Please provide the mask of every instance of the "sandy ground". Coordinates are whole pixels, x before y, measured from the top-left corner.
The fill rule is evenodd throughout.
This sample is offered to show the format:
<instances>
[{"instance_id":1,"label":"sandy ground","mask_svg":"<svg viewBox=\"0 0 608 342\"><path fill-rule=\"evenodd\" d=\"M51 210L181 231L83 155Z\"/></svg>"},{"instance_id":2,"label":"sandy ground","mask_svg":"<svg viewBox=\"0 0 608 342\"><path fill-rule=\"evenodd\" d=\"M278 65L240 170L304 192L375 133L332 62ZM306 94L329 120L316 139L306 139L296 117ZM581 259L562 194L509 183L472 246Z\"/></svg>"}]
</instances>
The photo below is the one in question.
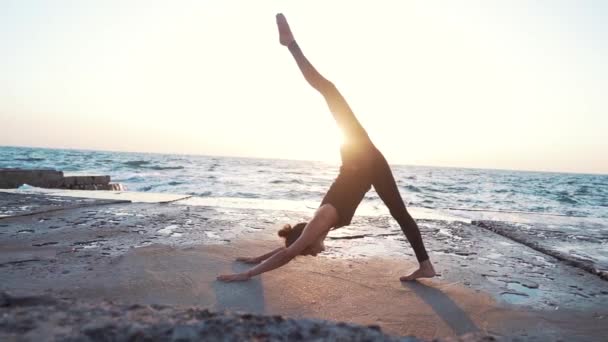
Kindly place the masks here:
<instances>
[{"instance_id":1,"label":"sandy ground","mask_svg":"<svg viewBox=\"0 0 608 342\"><path fill-rule=\"evenodd\" d=\"M409 283L400 283L397 278L415 266L409 249L396 227L385 218L359 218L353 226L331 234L327 242L330 252L320 257L299 257L287 266L243 283L220 283L214 279L220 273L244 270L247 266L233 261L236 256L262 253L277 246L273 224L300 220L302 213L271 212L267 210L223 209L172 204L140 203L88 203L76 209L72 203L64 204L68 209L0 219L0 290L15 295L49 294L55 297L92 301L108 300L129 304L162 304L184 306L194 305L215 310L241 311L298 318L314 318L377 326L394 335L411 335L426 339L455 337L470 333L490 334L504 339L569 340L600 340L608 334L608 283L596 276L483 229L463 222L420 220L421 230L441 277ZM369 225L386 226L386 234L369 234ZM44 198L39 198L39 206L44 205Z\"/></svg>"}]
</instances>

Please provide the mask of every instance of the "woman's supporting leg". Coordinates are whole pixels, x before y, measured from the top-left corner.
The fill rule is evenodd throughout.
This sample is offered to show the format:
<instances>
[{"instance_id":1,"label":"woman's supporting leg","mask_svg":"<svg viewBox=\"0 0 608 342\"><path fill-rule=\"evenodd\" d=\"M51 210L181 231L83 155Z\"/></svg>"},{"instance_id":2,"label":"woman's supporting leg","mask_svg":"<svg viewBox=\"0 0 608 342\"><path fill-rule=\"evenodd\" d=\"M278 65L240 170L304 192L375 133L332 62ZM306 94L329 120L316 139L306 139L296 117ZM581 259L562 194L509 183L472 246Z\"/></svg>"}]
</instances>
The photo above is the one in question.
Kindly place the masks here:
<instances>
[{"instance_id":1,"label":"woman's supporting leg","mask_svg":"<svg viewBox=\"0 0 608 342\"><path fill-rule=\"evenodd\" d=\"M373 185L380 198L388 208L392 216L398 223L411 245L420 264L420 268L408 276L400 278L402 280L411 280L422 277L433 277L435 273L430 261L421 236L419 228L414 220L408 212L398 189L389 165L382 154L378 152L377 159L374 164L373 177Z\"/></svg>"}]
</instances>

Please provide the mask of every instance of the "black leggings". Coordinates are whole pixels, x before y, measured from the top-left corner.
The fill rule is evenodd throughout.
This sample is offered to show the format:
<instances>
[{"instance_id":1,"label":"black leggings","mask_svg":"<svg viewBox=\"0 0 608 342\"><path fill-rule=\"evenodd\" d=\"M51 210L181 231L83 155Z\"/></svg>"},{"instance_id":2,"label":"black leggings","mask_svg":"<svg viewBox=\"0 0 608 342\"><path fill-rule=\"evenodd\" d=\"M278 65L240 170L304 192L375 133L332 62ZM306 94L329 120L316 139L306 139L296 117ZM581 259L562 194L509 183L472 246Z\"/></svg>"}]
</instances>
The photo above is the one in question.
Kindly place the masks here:
<instances>
[{"instance_id":1,"label":"black leggings","mask_svg":"<svg viewBox=\"0 0 608 342\"><path fill-rule=\"evenodd\" d=\"M391 169L383 155L378 150L378 154L375 159L372 171L372 185L381 199L388 208L393 218L397 221L406 237L410 243L416 255L418 261L421 262L429 259L418 226L407 210L396 184Z\"/></svg>"}]
</instances>

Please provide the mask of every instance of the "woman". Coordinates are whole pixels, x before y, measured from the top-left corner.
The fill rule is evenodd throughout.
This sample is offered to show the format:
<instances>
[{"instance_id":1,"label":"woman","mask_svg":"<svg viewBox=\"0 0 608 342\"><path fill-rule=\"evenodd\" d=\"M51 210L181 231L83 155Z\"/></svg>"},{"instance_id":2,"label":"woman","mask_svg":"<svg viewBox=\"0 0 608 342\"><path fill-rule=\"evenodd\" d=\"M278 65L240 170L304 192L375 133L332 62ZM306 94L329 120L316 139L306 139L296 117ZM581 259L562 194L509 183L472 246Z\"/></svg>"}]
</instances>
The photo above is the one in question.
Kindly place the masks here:
<instances>
[{"instance_id":1,"label":"woman","mask_svg":"<svg viewBox=\"0 0 608 342\"><path fill-rule=\"evenodd\" d=\"M344 133L345 141L341 148L342 165L338 176L330 188L310 222L297 224L293 227L287 225L279 231L279 236L285 238L285 246L258 257L236 259L249 263L264 262L243 273L222 275L217 278L222 281L243 281L255 276L283 266L298 255L315 255L324 250L323 240L331 229L349 225L356 209L367 191L373 186L379 196L389 209L392 216L396 219L415 252L420 267L409 275L401 277L401 281L435 277L435 272L424 246L418 226L408 212L398 190L388 163L380 152L374 145L340 93L332 83L319 74L303 54L295 40L286 19L281 13L276 18L280 36L280 43L288 48L307 82L323 95L335 120Z\"/></svg>"}]
</instances>

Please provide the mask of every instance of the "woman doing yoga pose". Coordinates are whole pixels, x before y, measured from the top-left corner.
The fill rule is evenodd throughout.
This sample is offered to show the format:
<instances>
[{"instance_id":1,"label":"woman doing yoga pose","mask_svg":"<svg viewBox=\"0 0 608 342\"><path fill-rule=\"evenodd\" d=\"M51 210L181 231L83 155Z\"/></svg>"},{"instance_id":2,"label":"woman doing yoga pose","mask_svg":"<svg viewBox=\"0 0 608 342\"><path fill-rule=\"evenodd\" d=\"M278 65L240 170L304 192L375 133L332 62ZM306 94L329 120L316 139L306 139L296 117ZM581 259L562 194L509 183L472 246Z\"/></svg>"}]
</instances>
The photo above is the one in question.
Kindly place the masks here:
<instances>
[{"instance_id":1,"label":"woman doing yoga pose","mask_svg":"<svg viewBox=\"0 0 608 342\"><path fill-rule=\"evenodd\" d=\"M397 187L390 168L383 155L374 145L345 100L336 87L316 70L303 54L295 40L286 19L281 13L276 16L280 37L280 43L288 48L307 82L323 95L335 120L344 133L345 141L340 150L342 162L339 173L310 222L297 224L293 227L287 225L277 233L285 239L285 246L258 257L243 257L236 260L248 263L262 263L243 273L222 275L217 278L222 281L242 281L283 266L298 255L315 255L324 250L323 241L331 229L349 225L358 205L372 185L381 199L389 209L390 213L396 220L413 248L420 267L409 275L399 278L404 281L435 276L435 272L425 249L417 224L407 211Z\"/></svg>"}]
</instances>

